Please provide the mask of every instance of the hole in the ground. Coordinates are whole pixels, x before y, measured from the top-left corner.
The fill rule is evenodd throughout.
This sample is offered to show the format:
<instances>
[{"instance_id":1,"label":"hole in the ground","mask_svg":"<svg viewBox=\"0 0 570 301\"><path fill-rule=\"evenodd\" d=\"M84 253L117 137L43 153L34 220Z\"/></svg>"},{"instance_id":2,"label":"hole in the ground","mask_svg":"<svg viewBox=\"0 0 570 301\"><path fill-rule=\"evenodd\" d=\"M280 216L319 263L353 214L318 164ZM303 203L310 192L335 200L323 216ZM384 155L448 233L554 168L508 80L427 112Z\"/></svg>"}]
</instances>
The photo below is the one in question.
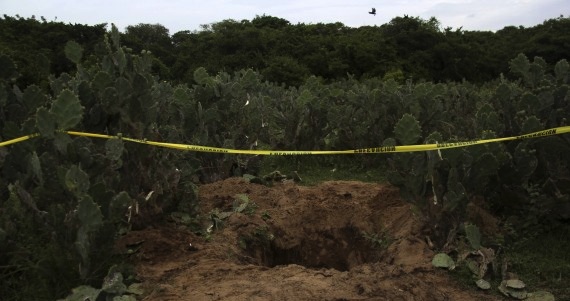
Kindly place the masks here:
<instances>
[{"instance_id":1,"label":"hole in the ground","mask_svg":"<svg viewBox=\"0 0 570 301\"><path fill-rule=\"evenodd\" d=\"M341 271L346 271L364 263L378 261L383 250L382 246L358 229L352 226L339 228L307 232L304 236L298 238L282 236L283 232L276 228L275 234L269 239L259 239L262 235L256 235L245 240L247 254L254 258L258 264L270 267L282 265L295 264L311 268L332 268Z\"/></svg>"}]
</instances>

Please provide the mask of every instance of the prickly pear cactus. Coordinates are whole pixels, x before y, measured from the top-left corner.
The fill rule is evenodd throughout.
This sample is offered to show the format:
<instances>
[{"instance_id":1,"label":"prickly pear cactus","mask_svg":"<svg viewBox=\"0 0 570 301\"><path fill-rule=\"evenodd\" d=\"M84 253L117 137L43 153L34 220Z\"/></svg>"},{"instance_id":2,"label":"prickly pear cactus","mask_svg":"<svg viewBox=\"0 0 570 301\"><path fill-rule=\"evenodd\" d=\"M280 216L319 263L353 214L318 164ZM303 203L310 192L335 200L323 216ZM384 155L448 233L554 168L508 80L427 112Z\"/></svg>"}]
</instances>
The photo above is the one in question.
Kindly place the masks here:
<instances>
[{"instance_id":1,"label":"prickly pear cactus","mask_svg":"<svg viewBox=\"0 0 570 301\"><path fill-rule=\"evenodd\" d=\"M394 133L397 140L403 145L412 145L417 143L421 137L421 130L419 122L410 114L404 114L400 120L397 123L394 129Z\"/></svg>"},{"instance_id":2,"label":"prickly pear cactus","mask_svg":"<svg viewBox=\"0 0 570 301\"><path fill-rule=\"evenodd\" d=\"M540 102L538 97L532 93L530 92L525 92L527 93L523 94L519 101L517 105L517 111L519 112L523 112L527 115L537 115L540 109Z\"/></svg>"},{"instance_id":3,"label":"prickly pear cactus","mask_svg":"<svg viewBox=\"0 0 570 301\"><path fill-rule=\"evenodd\" d=\"M532 175L535 171L538 165L538 159L536 156L536 151L531 146L531 142L527 141L523 141L516 146L514 154L514 162L517 173L521 176L521 182L526 185L528 181Z\"/></svg>"},{"instance_id":4,"label":"prickly pear cactus","mask_svg":"<svg viewBox=\"0 0 570 301\"><path fill-rule=\"evenodd\" d=\"M399 153L392 155L388 162L390 167L388 171L388 177L391 183L399 187L403 196L409 200L421 206L426 205L423 201L426 190L426 186L428 174L428 167L426 154L422 152L410 153ZM421 129L418 121L411 114L404 114L402 118L395 124L394 132L397 140L401 143L407 145L414 144L418 142L421 136ZM386 139L383 144L385 146L395 145L396 140L392 139Z\"/></svg>"},{"instance_id":5,"label":"prickly pear cactus","mask_svg":"<svg viewBox=\"0 0 570 301\"><path fill-rule=\"evenodd\" d=\"M445 194L443 198L443 207L446 212L452 213L458 210L460 214L462 210L467 205L468 197L467 192L465 188L461 182L458 172L456 168L451 168L448 175L447 188Z\"/></svg>"},{"instance_id":6,"label":"prickly pear cactus","mask_svg":"<svg viewBox=\"0 0 570 301\"><path fill-rule=\"evenodd\" d=\"M79 64L81 61L83 53L83 47L76 42L74 41L70 41L68 42L67 42L65 47L64 50L66 57L71 61L76 64Z\"/></svg>"},{"instance_id":7,"label":"prickly pear cactus","mask_svg":"<svg viewBox=\"0 0 570 301\"><path fill-rule=\"evenodd\" d=\"M481 249L481 234L478 227L475 225L468 223L467 222L464 226L465 230L465 234L468 241L472 249L477 250Z\"/></svg>"},{"instance_id":8,"label":"prickly pear cactus","mask_svg":"<svg viewBox=\"0 0 570 301\"><path fill-rule=\"evenodd\" d=\"M476 117L476 122L477 134L480 135L484 132L482 131L491 130L496 133L500 134L504 132L504 127L497 112L490 103L484 103L477 112Z\"/></svg>"},{"instance_id":9,"label":"prickly pear cactus","mask_svg":"<svg viewBox=\"0 0 570 301\"><path fill-rule=\"evenodd\" d=\"M570 65L566 59L563 59L556 63L554 69L556 80L560 83L565 84L569 84L570 82Z\"/></svg>"}]
</instances>

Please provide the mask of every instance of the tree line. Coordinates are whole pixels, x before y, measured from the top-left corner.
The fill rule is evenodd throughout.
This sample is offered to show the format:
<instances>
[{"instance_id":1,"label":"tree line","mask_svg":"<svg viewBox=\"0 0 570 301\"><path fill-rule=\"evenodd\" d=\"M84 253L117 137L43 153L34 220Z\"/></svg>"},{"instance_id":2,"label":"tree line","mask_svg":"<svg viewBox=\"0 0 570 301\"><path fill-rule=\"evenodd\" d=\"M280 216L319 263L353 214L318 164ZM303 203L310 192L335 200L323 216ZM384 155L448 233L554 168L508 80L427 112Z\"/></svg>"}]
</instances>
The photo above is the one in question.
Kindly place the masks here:
<instances>
[{"instance_id":1,"label":"tree line","mask_svg":"<svg viewBox=\"0 0 570 301\"><path fill-rule=\"evenodd\" d=\"M507 74L509 70L507 62L523 52L529 58L540 56L551 65L570 56L570 18L561 16L532 27L509 26L497 31L468 31L461 28L442 27L439 21L433 17L428 20L407 16L393 18L390 22L379 26L350 27L340 23L293 24L284 19L272 16L262 15L249 20L226 20L202 26L200 30L171 33L161 24L140 24L127 26L122 34L123 44L138 53L143 50L151 51L155 60L153 69L161 78L182 83L192 83L194 70L201 66L213 74L222 71L231 73L242 69L251 68L259 72L267 81L299 87L311 74L332 81L350 76L360 79L378 77L400 81L407 79L439 82L462 81L481 83L497 78L501 74ZM66 41L73 40L84 46L87 54L94 55L105 51L98 48L106 30L107 23L91 26L10 16L5 15L0 20L0 51L9 55L20 67L22 84L35 83L49 73L70 72L74 66L65 59L63 48Z\"/></svg>"}]
</instances>

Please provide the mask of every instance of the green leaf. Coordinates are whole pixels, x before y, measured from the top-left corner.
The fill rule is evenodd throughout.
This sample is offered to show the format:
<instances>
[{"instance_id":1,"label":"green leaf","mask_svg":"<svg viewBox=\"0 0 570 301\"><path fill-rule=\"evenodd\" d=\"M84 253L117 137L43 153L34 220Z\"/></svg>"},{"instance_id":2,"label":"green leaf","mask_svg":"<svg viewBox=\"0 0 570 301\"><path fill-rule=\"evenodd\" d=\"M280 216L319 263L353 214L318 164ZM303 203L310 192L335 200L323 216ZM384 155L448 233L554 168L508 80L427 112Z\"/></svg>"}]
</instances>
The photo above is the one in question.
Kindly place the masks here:
<instances>
[{"instance_id":1,"label":"green leaf","mask_svg":"<svg viewBox=\"0 0 570 301\"><path fill-rule=\"evenodd\" d=\"M121 273L119 272L113 272L108 275L105 278L102 286L102 290L107 293L111 294L120 295L124 294L127 290L126 286L123 282L123 277Z\"/></svg>"},{"instance_id":2,"label":"green leaf","mask_svg":"<svg viewBox=\"0 0 570 301\"><path fill-rule=\"evenodd\" d=\"M303 90L297 99L297 103L302 107L303 107L312 102L314 98L312 94L309 90Z\"/></svg>"},{"instance_id":3,"label":"green leaf","mask_svg":"<svg viewBox=\"0 0 570 301\"><path fill-rule=\"evenodd\" d=\"M477 250L481 248L481 234L478 227L476 225L470 224L466 224L465 227L466 236L470 244L473 249Z\"/></svg>"},{"instance_id":4,"label":"green leaf","mask_svg":"<svg viewBox=\"0 0 570 301\"><path fill-rule=\"evenodd\" d=\"M396 146L397 144L394 138L388 138L386 139L382 142L382 146Z\"/></svg>"},{"instance_id":5,"label":"green leaf","mask_svg":"<svg viewBox=\"0 0 570 301\"><path fill-rule=\"evenodd\" d=\"M404 114L402 118L399 120L395 126L394 131L396 139L403 145L412 145L417 143L421 136L421 128L418 121L410 114Z\"/></svg>"},{"instance_id":6,"label":"green leaf","mask_svg":"<svg viewBox=\"0 0 570 301\"><path fill-rule=\"evenodd\" d=\"M53 140L54 145L58 151L62 154L66 155L67 153L67 148L70 143L72 143L72 141L68 134L61 132L56 132L54 136L54 142Z\"/></svg>"},{"instance_id":7,"label":"green leaf","mask_svg":"<svg viewBox=\"0 0 570 301\"><path fill-rule=\"evenodd\" d=\"M65 89L60 93L58 97L54 102L51 111L54 115L58 125L58 129L62 130L66 130L74 127L82 120L82 116L84 108L75 94L71 90Z\"/></svg>"},{"instance_id":8,"label":"green leaf","mask_svg":"<svg viewBox=\"0 0 570 301\"><path fill-rule=\"evenodd\" d=\"M97 300L98 297L101 291L100 289L96 289L90 286L84 285L72 289L72 294L62 300L65 301L78 301L93 300Z\"/></svg>"},{"instance_id":9,"label":"green leaf","mask_svg":"<svg viewBox=\"0 0 570 301\"><path fill-rule=\"evenodd\" d=\"M544 128L543 127L540 121L537 117L533 115L526 118L521 128L521 134L526 134L542 130Z\"/></svg>"},{"instance_id":10,"label":"green leaf","mask_svg":"<svg viewBox=\"0 0 570 301\"><path fill-rule=\"evenodd\" d=\"M72 78L69 74L65 73L61 73L58 78L54 75L49 75L49 79L51 90L54 96L55 95L59 95L62 91L70 86L70 82Z\"/></svg>"},{"instance_id":11,"label":"green leaf","mask_svg":"<svg viewBox=\"0 0 570 301\"><path fill-rule=\"evenodd\" d=\"M106 157L110 160L114 161L118 161L121 157L124 149L124 144L122 139L116 138L111 138L113 139L108 139L105 144L106 153Z\"/></svg>"},{"instance_id":12,"label":"green leaf","mask_svg":"<svg viewBox=\"0 0 570 301\"><path fill-rule=\"evenodd\" d=\"M83 50L83 48L77 42L73 41L68 41L64 49L65 54L67 58L71 61L76 64L79 64L82 58Z\"/></svg>"},{"instance_id":13,"label":"green leaf","mask_svg":"<svg viewBox=\"0 0 570 301\"><path fill-rule=\"evenodd\" d=\"M120 47L120 33L117 27L112 22L111 27L111 31L110 35L113 45L116 49L119 49Z\"/></svg>"},{"instance_id":14,"label":"green leaf","mask_svg":"<svg viewBox=\"0 0 570 301\"><path fill-rule=\"evenodd\" d=\"M115 58L117 66L119 69L119 74L123 74L124 71L127 64L127 60L124 52L122 48L119 48L117 52L115 54Z\"/></svg>"},{"instance_id":15,"label":"green leaf","mask_svg":"<svg viewBox=\"0 0 570 301\"><path fill-rule=\"evenodd\" d=\"M103 71L99 71L92 80L91 85L95 90L102 91L106 88L112 85L113 82L109 73Z\"/></svg>"},{"instance_id":16,"label":"green leaf","mask_svg":"<svg viewBox=\"0 0 570 301\"><path fill-rule=\"evenodd\" d=\"M149 89L150 89L151 85L150 85L148 80L142 75L138 73L136 73L136 75L134 77L132 86L134 90L138 93L141 93Z\"/></svg>"},{"instance_id":17,"label":"green leaf","mask_svg":"<svg viewBox=\"0 0 570 301\"><path fill-rule=\"evenodd\" d=\"M244 201L242 200L241 202L237 200L236 201L234 204L234 212L241 213L247 208L249 202L248 201Z\"/></svg>"},{"instance_id":18,"label":"green leaf","mask_svg":"<svg viewBox=\"0 0 570 301\"><path fill-rule=\"evenodd\" d=\"M236 194L235 197L237 200L243 203L243 202L248 203L250 201L248 195L246 194Z\"/></svg>"},{"instance_id":19,"label":"green leaf","mask_svg":"<svg viewBox=\"0 0 570 301\"><path fill-rule=\"evenodd\" d=\"M78 217L82 225L86 230L87 232L92 231L98 228L103 222L103 217L99 207L92 199L90 196L83 196L79 201L78 207L77 211Z\"/></svg>"},{"instance_id":20,"label":"green leaf","mask_svg":"<svg viewBox=\"0 0 570 301\"><path fill-rule=\"evenodd\" d=\"M17 85L13 85L12 91L13 93L19 101L21 101L23 97L23 93Z\"/></svg>"},{"instance_id":21,"label":"green leaf","mask_svg":"<svg viewBox=\"0 0 570 301\"><path fill-rule=\"evenodd\" d=\"M116 79L115 83L115 87L117 91L120 98L128 98L133 92L133 90L130 81L123 77L120 77Z\"/></svg>"},{"instance_id":22,"label":"green leaf","mask_svg":"<svg viewBox=\"0 0 570 301\"><path fill-rule=\"evenodd\" d=\"M434 257L432 261L432 265L436 267L445 268L452 270L455 268L455 264L452 258L446 254L444 253L439 253L434 256Z\"/></svg>"},{"instance_id":23,"label":"green leaf","mask_svg":"<svg viewBox=\"0 0 570 301\"><path fill-rule=\"evenodd\" d=\"M89 180L89 176L77 166L73 165L67 172L65 176L65 183L68 190L74 193L77 197L81 197L86 194L88 190L90 185Z\"/></svg>"},{"instance_id":24,"label":"green leaf","mask_svg":"<svg viewBox=\"0 0 570 301\"><path fill-rule=\"evenodd\" d=\"M247 69L243 74L241 82L243 83L245 87L251 87L256 85L257 83L257 76L255 72L251 69Z\"/></svg>"},{"instance_id":25,"label":"green leaf","mask_svg":"<svg viewBox=\"0 0 570 301\"><path fill-rule=\"evenodd\" d=\"M41 136L50 139L54 138L55 130L55 116L49 111L44 107L40 107L36 112L36 126L39 131Z\"/></svg>"},{"instance_id":26,"label":"green leaf","mask_svg":"<svg viewBox=\"0 0 570 301\"><path fill-rule=\"evenodd\" d=\"M255 176L250 174L243 174L243 176L242 176L246 181L251 183L262 184L262 182L261 178Z\"/></svg>"},{"instance_id":27,"label":"green leaf","mask_svg":"<svg viewBox=\"0 0 570 301\"><path fill-rule=\"evenodd\" d=\"M112 198L108 208L109 212L109 219L116 222L121 221L124 217L128 207L132 200L128 193L126 191L122 191Z\"/></svg>"},{"instance_id":28,"label":"green leaf","mask_svg":"<svg viewBox=\"0 0 570 301\"><path fill-rule=\"evenodd\" d=\"M539 98L534 94L529 92L525 92L527 93L523 94L518 104L517 109L519 111L523 111L523 110L528 114L536 114L540 108L540 103Z\"/></svg>"},{"instance_id":29,"label":"green leaf","mask_svg":"<svg viewBox=\"0 0 570 301\"><path fill-rule=\"evenodd\" d=\"M80 267L80 273L82 278L85 278L87 275L89 263L89 256L90 244L89 237L88 233L89 231L88 227L84 226L80 226L77 232L77 236L75 244L76 249L80 256L82 260L82 264Z\"/></svg>"},{"instance_id":30,"label":"green leaf","mask_svg":"<svg viewBox=\"0 0 570 301\"><path fill-rule=\"evenodd\" d=\"M527 55L525 55L521 53L514 59L513 59L509 62L510 70L515 74L520 75L524 77L527 77L529 72L530 66L530 62L526 56Z\"/></svg>"},{"instance_id":31,"label":"green leaf","mask_svg":"<svg viewBox=\"0 0 570 301\"><path fill-rule=\"evenodd\" d=\"M40 106L44 105L47 101L47 97L39 87L35 85L30 85L24 90L23 97L23 102L30 112L36 111Z\"/></svg>"},{"instance_id":32,"label":"green leaf","mask_svg":"<svg viewBox=\"0 0 570 301\"><path fill-rule=\"evenodd\" d=\"M523 281L522 281L518 279L512 279L508 280L505 280L505 286L510 288L519 289L525 288L526 286Z\"/></svg>"},{"instance_id":33,"label":"green leaf","mask_svg":"<svg viewBox=\"0 0 570 301\"><path fill-rule=\"evenodd\" d=\"M204 67L200 67L195 70L193 75L194 79L195 82L200 85L204 85L208 83L210 79L209 76L209 75Z\"/></svg>"},{"instance_id":34,"label":"green leaf","mask_svg":"<svg viewBox=\"0 0 570 301\"><path fill-rule=\"evenodd\" d=\"M567 60L563 59L558 62L557 63L554 68L556 79L564 83L567 82L570 76L570 66Z\"/></svg>"},{"instance_id":35,"label":"green leaf","mask_svg":"<svg viewBox=\"0 0 570 301\"><path fill-rule=\"evenodd\" d=\"M476 279L476 284L480 289L487 290L491 288L491 286L489 282L483 279L478 279L477 281Z\"/></svg>"},{"instance_id":36,"label":"green leaf","mask_svg":"<svg viewBox=\"0 0 570 301\"><path fill-rule=\"evenodd\" d=\"M478 277L479 277L480 269L479 263L474 260L468 258L465 262L466 262L466 265L471 272Z\"/></svg>"},{"instance_id":37,"label":"green leaf","mask_svg":"<svg viewBox=\"0 0 570 301\"><path fill-rule=\"evenodd\" d=\"M142 287L142 283L133 283L127 288L127 292L133 294L137 295L141 295L145 292L144 291Z\"/></svg>"},{"instance_id":38,"label":"green leaf","mask_svg":"<svg viewBox=\"0 0 570 301\"><path fill-rule=\"evenodd\" d=\"M430 134L429 136L425 138L424 142L427 143L431 144L436 143L440 143L444 141L442 134L439 132L435 131L431 133Z\"/></svg>"},{"instance_id":39,"label":"green leaf","mask_svg":"<svg viewBox=\"0 0 570 301\"><path fill-rule=\"evenodd\" d=\"M41 183L43 183L43 173L42 173L40 160L36 152L34 151L32 154L30 161L30 164L32 168L32 171L34 175L38 180Z\"/></svg>"},{"instance_id":40,"label":"green leaf","mask_svg":"<svg viewBox=\"0 0 570 301\"><path fill-rule=\"evenodd\" d=\"M21 128L22 133L32 133L36 132L36 123L34 118L28 118L22 122L21 125L20 130Z\"/></svg>"},{"instance_id":41,"label":"green leaf","mask_svg":"<svg viewBox=\"0 0 570 301\"><path fill-rule=\"evenodd\" d=\"M102 97L102 102L104 105L108 113L114 114L120 112L120 109L123 107L122 104L124 100L118 97L118 93L115 87L107 87L104 91Z\"/></svg>"},{"instance_id":42,"label":"green leaf","mask_svg":"<svg viewBox=\"0 0 570 301\"><path fill-rule=\"evenodd\" d=\"M142 50L141 53L140 57L134 57L133 64L133 66L136 72L146 73L149 72L152 67L153 59L151 52L146 50Z\"/></svg>"},{"instance_id":43,"label":"green leaf","mask_svg":"<svg viewBox=\"0 0 570 301\"><path fill-rule=\"evenodd\" d=\"M83 104L90 108L95 105L96 101L97 103L95 92L88 81L81 81L81 83L77 86L78 96L82 103Z\"/></svg>"},{"instance_id":44,"label":"green leaf","mask_svg":"<svg viewBox=\"0 0 570 301\"><path fill-rule=\"evenodd\" d=\"M505 295L509 297L512 297L516 299L523 300L527 298L527 292L518 288L514 288L510 287L507 286L508 281L513 281L511 280L503 280L498 288L499 291Z\"/></svg>"},{"instance_id":45,"label":"green leaf","mask_svg":"<svg viewBox=\"0 0 570 301\"><path fill-rule=\"evenodd\" d=\"M180 87L179 85L174 91L173 96L177 103L181 103L181 104L185 103L189 103L191 100L191 98L188 93L186 88L184 87Z\"/></svg>"}]
</instances>

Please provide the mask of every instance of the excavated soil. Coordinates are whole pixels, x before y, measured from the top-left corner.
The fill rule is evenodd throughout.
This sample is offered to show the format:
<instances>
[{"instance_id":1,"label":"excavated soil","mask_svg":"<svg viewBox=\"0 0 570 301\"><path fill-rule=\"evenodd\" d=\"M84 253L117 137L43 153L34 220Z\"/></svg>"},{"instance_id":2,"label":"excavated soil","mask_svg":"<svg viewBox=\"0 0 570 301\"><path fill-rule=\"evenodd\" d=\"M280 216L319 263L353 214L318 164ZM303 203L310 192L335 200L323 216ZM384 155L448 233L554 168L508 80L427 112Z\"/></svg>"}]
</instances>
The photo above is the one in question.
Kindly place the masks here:
<instances>
[{"instance_id":1,"label":"excavated soil","mask_svg":"<svg viewBox=\"0 0 570 301\"><path fill-rule=\"evenodd\" d=\"M143 300L413 300L501 300L484 292L463 288L451 279L447 272L432 267L431 260L434 254L420 233L423 224L410 205L401 199L397 189L388 185L345 181L327 182L314 187L304 187L289 182L276 184L272 187L249 183L240 178L232 178L200 187L201 210L204 217L216 209L220 212L236 211L236 194L246 194L250 201L250 206L225 218L212 229L210 236L204 235L199 236L174 223L131 232L118 242L123 251L129 246L138 245L137 249L131 257L136 267L137 276L144 284L146 292Z\"/></svg>"}]
</instances>

